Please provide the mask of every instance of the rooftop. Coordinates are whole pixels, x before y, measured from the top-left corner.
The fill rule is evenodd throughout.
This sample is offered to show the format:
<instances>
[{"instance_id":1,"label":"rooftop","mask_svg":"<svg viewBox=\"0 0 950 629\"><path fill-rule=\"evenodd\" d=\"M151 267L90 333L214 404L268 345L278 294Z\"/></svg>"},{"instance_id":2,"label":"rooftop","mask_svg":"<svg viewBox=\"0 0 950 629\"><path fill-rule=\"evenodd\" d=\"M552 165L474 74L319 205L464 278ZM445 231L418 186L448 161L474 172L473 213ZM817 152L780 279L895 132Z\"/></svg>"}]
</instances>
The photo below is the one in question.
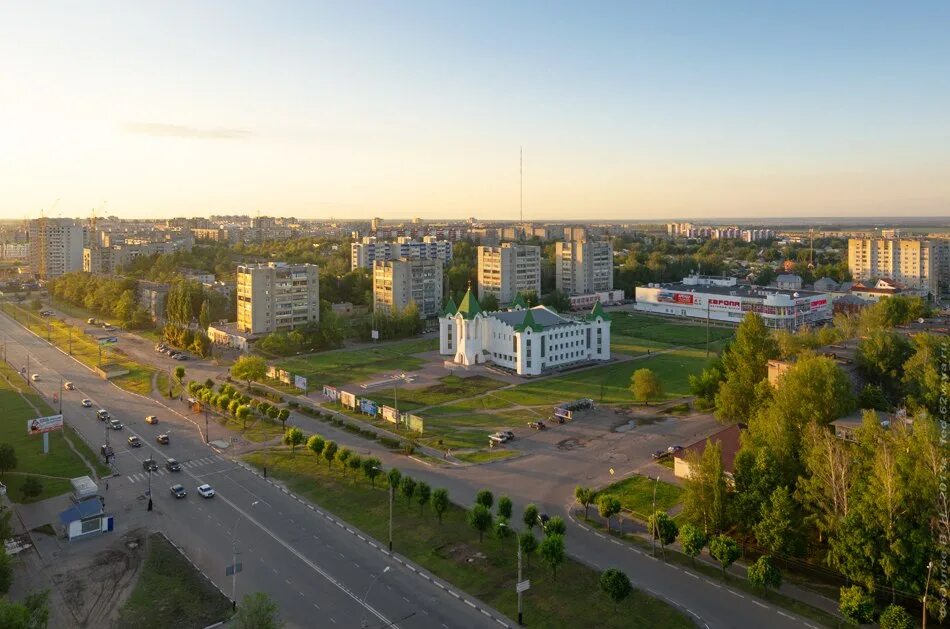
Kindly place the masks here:
<instances>
[{"instance_id":1,"label":"rooftop","mask_svg":"<svg viewBox=\"0 0 950 629\"><path fill-rule=\"evenodd\" d=\"M740 437L742 424L733 424L717 431L687 446L673 456L680 459L687 459L689 453L693 453L697 456L701 456L705 449L707 442L720 443L723 470L731 474L734 470L735 458L741 446Z\"/></svg>"},{"instance_id":2,"label":"rooftop","mask_svg":"<svg viewBox=\"0 0 950 629\"><path fill-rule=\"evenodd\" d=\"M785 295L791 298L799 298L824 295L825 293L816 291L784 289L772 287L764 287L747 284L738 284L731 286L706 285L698 286L681 282L654 284L653 287L684 292L694 292L730 296L763 298L770 294L776 294Z\"/></svg>"}]
</instances>

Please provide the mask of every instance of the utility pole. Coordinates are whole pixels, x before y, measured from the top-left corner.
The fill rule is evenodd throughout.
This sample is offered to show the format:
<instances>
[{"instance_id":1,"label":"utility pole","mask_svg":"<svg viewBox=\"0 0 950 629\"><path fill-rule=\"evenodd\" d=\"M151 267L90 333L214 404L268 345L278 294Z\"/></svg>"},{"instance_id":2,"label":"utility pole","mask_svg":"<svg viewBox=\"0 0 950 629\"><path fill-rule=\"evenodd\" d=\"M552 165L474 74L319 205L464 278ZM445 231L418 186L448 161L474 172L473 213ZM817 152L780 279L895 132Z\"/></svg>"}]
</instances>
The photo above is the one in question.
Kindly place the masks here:
<instances>
[{"instance_id":1,"label":"utility pole","mask_svg":"<svg viewBox=\"0 0 950 629\"><path fill-rule=\"evenodd\" d=\"M516 535L518 571L518 583L522 583L522 552L520 540ZM518 594L518 616L517 621L519 625L523 625L523 601L522 599L523 593L519 587L517 594Z\"/></svg>"},{"instance_id":2,"label":"utility pole","mask_svg":"<svg viewBox=\"0 0 950 629\"><path fill-rule=\"evenodd\" d=\"M652 504L652 509L651 517L652 521L651 530L652 554L655 558L655 548L657 531L656 510L656 493L659 480L659 476L657 476L655 481Z\"/></svg>"},{"instance_id":3,"label":"utility pole","mask_svg":"<svg viewBox=\"0 0 950 629\"><path fill-rule=\"evenodd\" d=\"M520 190L519 213L519 219L522 224L523 222L523 147L520 147L519 160L519 186Z\"/></svg>"},{"instance_id":4,"label":"utility pole","mask_svg":"<svg viewBox=\"0 0 950 629\"><path fill-rule=\"evenodd\" d=\"M61 376L60 380L59 399L59 414L62 414L62 400L64 388L63 387L63 379Z\"/></svg>"},{"instance_id":5,"label":"utility pole","mask_svg":"<svg viewBox=\"0 0 950 629\"><path fill-rule=\"evenodd\" d=\"M68 345L69 349L68 352L71 357L72 353L72 326L69 326L68 330L69 334L68 339Z\"/></svg>"},{"instance_id":6,"label":"utility pole","mask_svg":"<svg viewBox=\"0 0 950 629\"><path fill-rule=\"evenodd\" d=\"M393 548L393 505L394 491L394 487L390 482L389 503L389 551L392 552Z\"/></svg>"}]
</instances>

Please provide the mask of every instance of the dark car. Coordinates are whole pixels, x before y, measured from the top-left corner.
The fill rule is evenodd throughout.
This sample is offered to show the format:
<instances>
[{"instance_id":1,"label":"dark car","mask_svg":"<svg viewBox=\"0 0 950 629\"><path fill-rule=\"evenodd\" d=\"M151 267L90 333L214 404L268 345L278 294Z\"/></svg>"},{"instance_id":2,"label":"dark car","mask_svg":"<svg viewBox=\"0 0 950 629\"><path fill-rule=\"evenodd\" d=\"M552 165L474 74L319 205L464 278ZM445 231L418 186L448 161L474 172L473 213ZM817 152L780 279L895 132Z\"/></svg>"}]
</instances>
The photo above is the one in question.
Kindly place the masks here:
<instances>
[{"instance_id":1,"label":"dark car","mask_svg":"<svg viewBox=\"0 0 950 629\"><path fill-rule=\"evenodd\" d=\"M154 460L150 458L143 461L143 468L146 472L153 471L153 472L158 470L158 464Z\"/></svg>"},{"instance_id":2,"label":"dark car","mask_svg":"<svg viewBox=\"0 0 950 629\"><path fill-rule=\"evenodd\" d=\"M160 444L164 445L168 445L170 441L169 436L166 434L161 434L157 436L156 441Z\"/></svg>"},{"instance_id":3,"label":"dark car","mask_svg":"<svg viewBox=\"0 0 950 629\"><path fill-rule=\"evenodd\" d=\"M675 454L680 452L684 449L683 446L679 445L672 445L667 448L667 452L670 454Z\"/></svg>"},{"instance_id":4,"label":"dark car","mask_svg":"<svg viewBox=\"0 0 950 629\"><path fill-rule=\"evenodd\" d=\"M114 455L114 451L110 444L103 444L100 449L101 453L104 457L110 457Z\"/></svg>"},{"instance_id":5,"label":"dark car","mask_svg":"<svg viewBox=\"0 0 950 629\"><path fill-rule=\"evenodd\" d=\"M529 421L528 426L534 429L539 431L545 429L546 425L541 421L537 421L535 422L530 422Z\"/></svg>"},{"instance_id":6,"label":"dark car","mask_svg":"<svg viewBox=\"0 0 950 629\"><path fill-rule=\"evenodd\" d=\"M168 471L175 472L181 471L181 465L177 460L173 459L168 459L165 464L165 467Z\"/></svg>"},{"instance_id":7,"label":"dark car","mask_svg":"<svg viewBox=\"0 0 950 629\"><path fill-rule=\"evenodd\" d=\"M183 485L177 484L170 487L170 491L175 498L184 498L187 494L187 493Z\"/></svg>"}]
</instances>

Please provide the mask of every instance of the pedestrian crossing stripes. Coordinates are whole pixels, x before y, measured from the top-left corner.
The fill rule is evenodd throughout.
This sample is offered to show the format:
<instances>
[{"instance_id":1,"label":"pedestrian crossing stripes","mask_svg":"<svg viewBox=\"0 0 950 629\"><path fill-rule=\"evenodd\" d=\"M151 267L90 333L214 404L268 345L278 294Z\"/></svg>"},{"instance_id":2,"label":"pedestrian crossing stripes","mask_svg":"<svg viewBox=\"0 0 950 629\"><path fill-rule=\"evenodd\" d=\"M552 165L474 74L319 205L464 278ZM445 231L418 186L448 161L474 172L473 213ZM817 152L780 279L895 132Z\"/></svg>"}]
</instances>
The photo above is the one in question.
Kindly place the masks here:
<instances>
[{"instance_id":1,"label":"pedestrian crossing stripes","mask_svg":"<svg viewBox=\"0 0 950 629\"><path fill-rule=\"evenodd\" d=\"M184 468L192 469L213 463L218 463L225 460L217 456L210 456L199 459L184 461L180 461L181 466ZM148 482L149 473L143 472L134 473L126 476L130 483L143 482ZM170 476L176 473L170 472L163 467L163 463L159 461L160 468L152 472L151 476L156 477Z\"/></svg>"}]
</instances>

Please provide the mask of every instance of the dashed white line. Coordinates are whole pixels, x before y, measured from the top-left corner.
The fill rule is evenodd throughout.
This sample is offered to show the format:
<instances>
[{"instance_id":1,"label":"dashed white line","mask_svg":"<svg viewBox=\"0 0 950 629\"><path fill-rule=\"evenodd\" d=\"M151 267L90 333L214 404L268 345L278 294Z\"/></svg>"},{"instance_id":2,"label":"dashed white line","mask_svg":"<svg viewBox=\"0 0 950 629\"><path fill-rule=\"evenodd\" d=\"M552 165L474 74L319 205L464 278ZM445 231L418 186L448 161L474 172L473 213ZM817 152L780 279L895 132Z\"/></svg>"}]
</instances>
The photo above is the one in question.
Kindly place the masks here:
<instances>
[{"instance_id":1,"label":"dashed white line","mask_svg":"<svg viewBox=\"0 0 950 629\"><path fill-rule=\"evenodd\" d=\"M767 609L768 607L764 604L758 601L754 600L752 600L752 602L760 607L765 608Z\"/></svg>"},{"instance_id":2,"label":"dashed white line","mask_svg":"<svg viewBox=\"0 0 950 629\"><path fill-rule=\"evenodd\" d=\"M491 614L485 610L483 609L479 609L480 612L486 616L491 617Z\"/></svg>"},{"instance_id":3,"label":"dashed white line","mask_svg":"<svg viewBox=\"0 0 950 629\"><path fill-rule=\"evenodd\" d=\"M745 596L736 592L733 590L728 590L730 593L740 598L745 598Z\"/></svg>"}]
</instances>

